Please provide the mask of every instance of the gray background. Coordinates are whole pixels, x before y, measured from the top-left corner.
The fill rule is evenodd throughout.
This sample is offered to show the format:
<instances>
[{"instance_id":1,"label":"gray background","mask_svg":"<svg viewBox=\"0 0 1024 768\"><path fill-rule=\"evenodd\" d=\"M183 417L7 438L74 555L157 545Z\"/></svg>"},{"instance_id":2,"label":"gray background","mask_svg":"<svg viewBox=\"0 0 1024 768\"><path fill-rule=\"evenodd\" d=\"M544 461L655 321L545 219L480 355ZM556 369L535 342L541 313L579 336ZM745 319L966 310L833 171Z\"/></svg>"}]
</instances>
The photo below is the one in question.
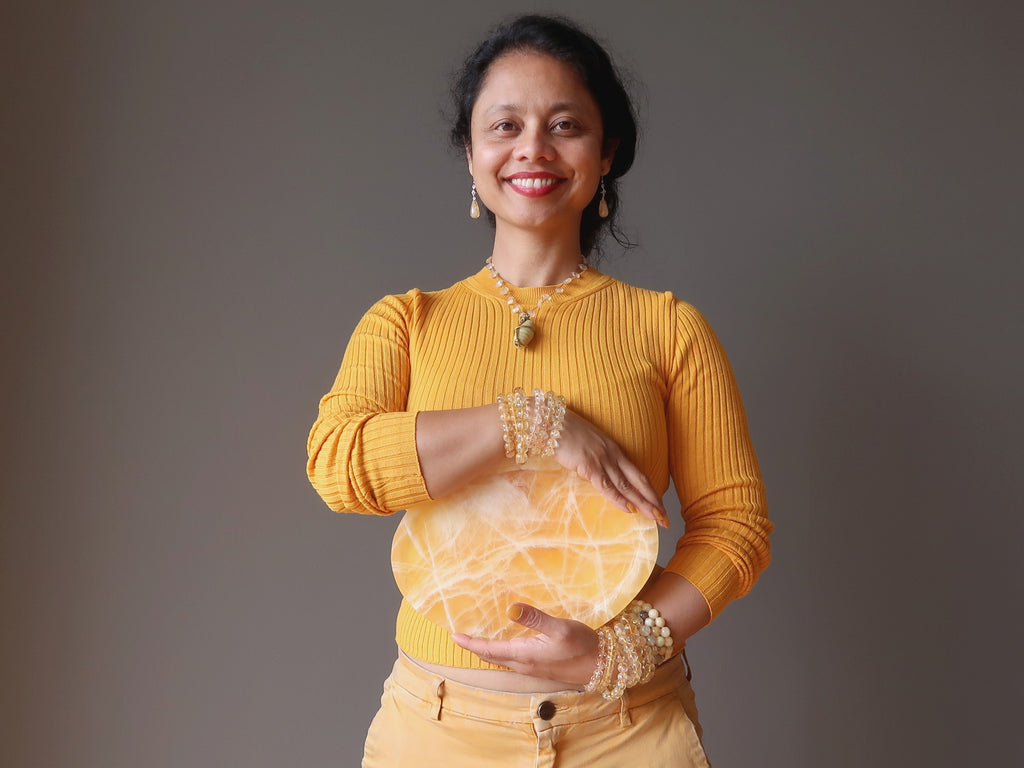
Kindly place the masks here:
<instances>
[{"instance_id":1,"label":"gray background","mask_svg":"<svg viewBox=\"0 0 1024 768\"><path fill-rule=\"evenodd\" d=\"M497 18L528 6L479 0L446 4L163 0L93 3L6 3L0 25L2 40L3 460L0 530L0 765L17 767L354 766L391 659L397 599L387 557L395 520L334 515L319 501L303 476L305 436L359 314L382 293L441 288L476 270L488 252L488 228L467 218L469 180L463 161L446 150L441 113L449 70ZM749 598L737 603L690 645L709 754L718 766L938 766L1022 764L1021 585L1021 338L1022 25L1018 2L613 3L589 1L558 6L592 26L634 76L646 131L637 167L624 181L625 221L641 248L603 268L641 286L670 290L700 306L721 335L741 381L777 527L773 564Z\"/></svg>"}]
</instances>

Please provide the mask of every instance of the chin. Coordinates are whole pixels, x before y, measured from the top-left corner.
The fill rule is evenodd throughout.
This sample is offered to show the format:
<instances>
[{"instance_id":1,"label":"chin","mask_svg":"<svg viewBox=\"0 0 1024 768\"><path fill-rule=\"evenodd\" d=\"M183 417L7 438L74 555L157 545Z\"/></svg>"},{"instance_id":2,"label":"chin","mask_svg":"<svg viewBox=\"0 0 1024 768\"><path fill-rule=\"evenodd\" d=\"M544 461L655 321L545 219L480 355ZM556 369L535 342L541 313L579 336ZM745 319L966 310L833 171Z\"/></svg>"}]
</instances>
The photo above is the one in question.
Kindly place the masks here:
<instances>
[{"instance_id":1,"label":"chin","mask_svg":"<svg viewBox=\"0 0 1024 768\"><path fill-rule=\"evenodd\" d=\"M520 205L511 210L506 209L506 215L495 212L496 217L504 220L510 225L518 228L537 229L546 229L561 226L578 228L582 215L582 211L568 210L561 206L538 206L534 200L531 205L527 207Z\"/></svg>"}]
</instances>

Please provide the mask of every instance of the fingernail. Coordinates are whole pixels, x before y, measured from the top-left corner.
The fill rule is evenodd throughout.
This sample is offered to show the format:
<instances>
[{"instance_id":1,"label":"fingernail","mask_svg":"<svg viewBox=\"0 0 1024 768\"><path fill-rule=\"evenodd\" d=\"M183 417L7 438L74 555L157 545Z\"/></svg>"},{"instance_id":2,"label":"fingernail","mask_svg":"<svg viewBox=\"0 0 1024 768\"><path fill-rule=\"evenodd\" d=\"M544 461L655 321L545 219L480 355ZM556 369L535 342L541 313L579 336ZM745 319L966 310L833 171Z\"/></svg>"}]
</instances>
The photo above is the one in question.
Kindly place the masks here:
<instances>
[{"instance_id":1,"label":"fingernail","mask_svg":"<svg viewBox=\"0 0 1024 768\"><path fill-rule=\"evenodd\" d=\"M631 502L627 502L626 505L627 510L629 513L636 514L639 512L638 508Z\"/></svg>"},{"instance_id":2,"label":"fingernail","mask_svg":"<svg viewBox=\"0 0 1024 768\"><path fill-rule=\"evenodd\" d=\"M522 617L524 611L522 604L515 603L508 606L506 613L509 619L513 621L516 621Z\"/></svg>"}]
</instances>

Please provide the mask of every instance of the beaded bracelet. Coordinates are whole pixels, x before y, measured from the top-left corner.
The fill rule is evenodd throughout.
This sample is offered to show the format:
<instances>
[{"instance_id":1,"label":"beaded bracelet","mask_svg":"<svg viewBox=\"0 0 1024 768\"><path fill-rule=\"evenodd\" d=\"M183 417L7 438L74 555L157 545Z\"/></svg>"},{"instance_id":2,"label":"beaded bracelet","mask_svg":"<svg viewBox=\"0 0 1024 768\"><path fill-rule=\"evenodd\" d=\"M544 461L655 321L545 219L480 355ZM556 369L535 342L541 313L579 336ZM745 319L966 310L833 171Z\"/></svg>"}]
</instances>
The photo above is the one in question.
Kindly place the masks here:
<instances>
[{"instance_id":1,"label":"beaded bracelet","mask_svg":"<svg viewBox=\"0 0 1024 768\"><path fill-rule=\"evenodd\" d=\"M532 412L530 423L530 453L535 456L543 451L542 441L546 443L549 432L549 419L550 407L548 399L543 390L538 388L533 391Z\"/></svg>"},{"instance_id":2,"label":"beaded bracelet","mask_svg":"<svg viewBox=\"0 0 1024 768\"><path fill-rule=\"evenodd\" d=\"M614 653L615 643L614 631L608 625L597 628L598 638L598 659L592 677L583 689L588 692L606 689L610 684L610 676L613 666L609 661L609 654Z\"/></svg>"},{"instance_id":3,"label":"beaded bracelet","mask_svg":"<svg viewBox=\"0 0 1024 768\"><path fill-rule=\"evenodd\" d=\"M518 464L525 463L529 454L530 444L529 421L529 404L523 389L517 387L513 392L513 425L515 440L515 459Z\"/></svg>"},{"instance_id":4,"label":"beaded bracelet","mask_svg":"<svg viewBox=\"0 0 1024 768\"><path fill-rule=\"evenodd\" d=\"M671 655L672 640L670 631L658 611L645 601L635 600L609 624L598 629L598 661L592 677L584 688L586 692L600 691L604 699L613 700L620 698L627 688L646 682L652 678L656 667Z\"/></svg>"},{"instance_id":5,"label":"beaded bracelet","mask_svg":"<svg viewBox=\"0 0 1024 768\"><path fill-rule=\"evenodd\" d=\"M634 600L628 608L638 615L643 621L640 631L650 645L660 650L663 660L670 657L674 641L671 635L671 631L665 620L655 608L648 602L640 600Z\"/></svg>"},{"instance_id":6,"label":"beaded bracelet","mask_svg":"<svg viewBox=\"0 0 1024 768\"><path fill-rule=\"evenodd\" d=\"M498 395L497 400L502 426L506 458L515 458L515 446L514 413L511 401L511 396Z\"/></svg>"},{"instance_id":7,"label":"beaded bracelet","mask_svg":"<svg viewBox=\"0 0 1024 768\"><path fill-rule=\"evenodd\" d=\"M557 448L566 412L565 399L551 392L545 392L541 389L534 390L532 404L522 388L517 388L510 394L497 396L502 426L506 457L513 458L520 464L525 463L529 456L552 456Z\"/></svg>"},{"instance_id":8,"label":"beaded bracelet","mask_svg":"<svg viewBox=\"0 0 1024 768\"><path fill-rule=\"evenodd\" d=\"M566 413L565 398L549 391L544 396L546 403L546 416L545 420L547 437L540 455L544 456L552 456L557 449Z\"/></svg>"}]
</instances>

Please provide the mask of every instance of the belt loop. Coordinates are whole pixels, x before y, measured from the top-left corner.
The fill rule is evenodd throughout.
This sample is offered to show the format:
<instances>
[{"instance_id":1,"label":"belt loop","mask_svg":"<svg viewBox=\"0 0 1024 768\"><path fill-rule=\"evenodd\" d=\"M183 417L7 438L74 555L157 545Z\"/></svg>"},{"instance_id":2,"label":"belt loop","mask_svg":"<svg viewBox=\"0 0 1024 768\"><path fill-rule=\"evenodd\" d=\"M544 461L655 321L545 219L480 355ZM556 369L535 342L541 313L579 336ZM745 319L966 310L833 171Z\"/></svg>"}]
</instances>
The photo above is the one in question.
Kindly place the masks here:
<instances>
[{"instance_id":1,"label":"belt loop","mask_svg":"<svg viewBox=\"0 0 1024 768\"><path fill-rule=\"evenodd\" d=\"M629 708L629 698L628 691L624 691L620 699L620 727L625 728L631 726L631 718Z\"/></svg>"},{"instance_id":2,"label":"belt loop","mask_svg":"<svg viewBox=\"0 0 1024 768\"><path fill-rule=\"evenodd\" d=\"M445 679L436 676L431 679L431 690L432 698L427 703L429 716L436 720L440 720L444 690Z\"/></svg>"}]
</instances>

